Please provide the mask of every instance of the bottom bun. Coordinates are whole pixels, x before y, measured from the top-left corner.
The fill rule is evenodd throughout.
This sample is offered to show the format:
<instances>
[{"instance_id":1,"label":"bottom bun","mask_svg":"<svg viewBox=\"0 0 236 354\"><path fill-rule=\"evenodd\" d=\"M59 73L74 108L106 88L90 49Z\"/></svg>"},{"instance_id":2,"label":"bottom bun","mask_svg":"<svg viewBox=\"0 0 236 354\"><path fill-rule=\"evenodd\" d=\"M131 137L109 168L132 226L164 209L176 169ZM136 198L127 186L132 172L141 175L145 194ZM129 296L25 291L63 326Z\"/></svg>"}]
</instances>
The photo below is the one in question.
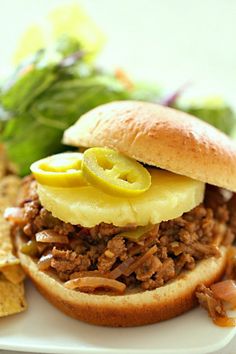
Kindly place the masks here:
<instances>
[{"instance_id":1,"label":"bottom bun","mask_svg":"<svg viewBox=\"0 0 236 354\"><path fill-rule=\"evenodd\" d=\"M195 296L195 288L201 283L209 285L221 278L225 269L227 252L226 248L221 247L221 257L217 258L212 257L208 259L200 261L194 270L183 273L179 278L165 285L154 290L141 291L123 295L109 295L105 294L99 295L89 294L73 290L66 289L63 285L63 283L48 273L39 271L37 264L30 257L19 252L19 256L24 269L42 295L63 312L72 317L92 324L117 327L123 327L144 325L154 323L172 318L181 314L189 310L197 304Z\"/></svg>"}]
</instances>

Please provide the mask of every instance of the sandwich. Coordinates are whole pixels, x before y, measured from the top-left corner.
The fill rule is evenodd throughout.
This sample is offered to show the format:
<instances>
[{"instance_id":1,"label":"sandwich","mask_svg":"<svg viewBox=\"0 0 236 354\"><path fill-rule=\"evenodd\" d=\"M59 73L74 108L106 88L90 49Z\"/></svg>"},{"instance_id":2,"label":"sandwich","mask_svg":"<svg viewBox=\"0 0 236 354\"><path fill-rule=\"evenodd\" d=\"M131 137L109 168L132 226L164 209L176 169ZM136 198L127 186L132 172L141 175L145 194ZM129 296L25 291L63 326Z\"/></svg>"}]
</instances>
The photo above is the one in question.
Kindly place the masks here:
<instances>
[{"instance_id":1,"label":"sandwich","mask_svg":"<svg viewBox=\"0 0 236 354\"><path fill-rule=\"evenodd\" d=\"M149 103L130 101L121 101L102 105L85 114L71 127L65 131L63 140L65 144L80 148L80 152L69 152L56 155L35 162L31 167L33 174L23 181L18 206L8 209L6 217L12 224L18 254L24 269L41 293L53 304L69 316L92 324L108 326L135 326L154 323L180 315L196 305L196 289L213 284L221 278L226 268L228 250L233 243L236 230L235 213L236 171L236 146L227 136L211 126L183 112Z\"/></svg>"}]
</instances>

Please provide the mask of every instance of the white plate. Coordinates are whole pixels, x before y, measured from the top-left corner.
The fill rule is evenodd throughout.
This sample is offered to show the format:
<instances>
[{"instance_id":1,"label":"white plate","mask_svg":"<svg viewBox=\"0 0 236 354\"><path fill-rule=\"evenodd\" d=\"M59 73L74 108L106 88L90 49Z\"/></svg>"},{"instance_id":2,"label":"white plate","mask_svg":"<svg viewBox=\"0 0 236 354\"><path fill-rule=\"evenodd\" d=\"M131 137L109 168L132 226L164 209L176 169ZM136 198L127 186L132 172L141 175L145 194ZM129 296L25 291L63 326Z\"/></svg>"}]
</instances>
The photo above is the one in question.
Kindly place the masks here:
<instances>
[{"instance_id":1,"label":"white plate","mask_svg":"<svg viewBox=\"0 0 236 354\"><path fill-rule=\"evenodd\" d=\"M31 284L27 284L27 292L29 303L29 310L22 314L0 319L0 349L48 353L59 353L68 354L72 353L83 354L128 354L139 353L152 354L209 353L220 349L226 345L233 337L236 331L236 328L221 328L214 325L208 317L205 311L199 308L172 320L153 325L134 328L111 328L92 326L72 319L66 316L52 306L43 298L36 291Z\"/></svg>"}]
</instances>

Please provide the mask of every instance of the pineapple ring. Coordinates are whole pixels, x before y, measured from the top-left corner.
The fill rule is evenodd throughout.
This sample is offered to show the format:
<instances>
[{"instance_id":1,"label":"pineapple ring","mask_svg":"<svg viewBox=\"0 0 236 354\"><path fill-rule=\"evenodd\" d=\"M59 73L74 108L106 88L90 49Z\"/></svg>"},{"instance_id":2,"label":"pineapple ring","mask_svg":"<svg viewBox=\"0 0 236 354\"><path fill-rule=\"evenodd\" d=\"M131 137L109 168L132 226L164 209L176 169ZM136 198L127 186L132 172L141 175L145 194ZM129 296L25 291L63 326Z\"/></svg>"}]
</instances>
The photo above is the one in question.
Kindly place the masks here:
<instances>
[{"instance_id":1,"label":"pineapple ring","mask_svg":"<svg viewBox=\"0 0 236 354\"><path fill-rule=\"evenodd\" d=\"M125 226L129 224L133 224L139 226L144 226L150 224L156 224L162 221L170 220L180 216L185 212L188 212L202 202L204 197L205 184L201 182L179 175L167 171L150 168L149 171L152 178L152 183L150 189L135 198L126 198L111 196L92 186L83 186L76 188L56 188L38 184L38 193L42 205L56 217L64 221L75 225L78 224L85 227L92 227L102 222L111 223L117 226Z\"/></svg>"}]
</instances>

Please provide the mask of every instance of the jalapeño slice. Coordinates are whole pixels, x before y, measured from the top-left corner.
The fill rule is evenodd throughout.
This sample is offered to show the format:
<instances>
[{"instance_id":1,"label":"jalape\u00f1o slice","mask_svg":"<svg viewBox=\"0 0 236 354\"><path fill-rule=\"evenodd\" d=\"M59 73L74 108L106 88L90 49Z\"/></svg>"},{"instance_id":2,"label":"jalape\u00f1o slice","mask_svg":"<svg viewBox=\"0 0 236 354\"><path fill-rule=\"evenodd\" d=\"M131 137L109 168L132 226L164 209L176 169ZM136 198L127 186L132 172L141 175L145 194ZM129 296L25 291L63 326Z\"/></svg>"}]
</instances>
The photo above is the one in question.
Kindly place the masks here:
<instances>
[{"instance_id":1,"label":"jalape\u00f1o slice","mask_svg":"<svg viewBox=\"0 0 236 354\"><path fill-rule=\"evenodd\" d=\"M84 157L82 165L82 171L88 182L97 188L101 189L106 193L117 196L135 197L143 193L148 190L151 184L151 176L147 169L134 159L125 156L118 152L108 148L95 147L89 149L84 152Z\"/></svg>"},{"instance_id":2,"label":"jalape\u00f1o slice","mask_svg":"<svg viewBox=\"0 0 236 354\"><path fill-rule=\"evenodd\" d=\"M87 183L83 176L82 172L81 167L83 156L84 155L80 153L73 152L69 153L63 153L51 156L40 160L33 163L30 168L37 181L41 184L56 187L76 187L88 184Z\"/></svg>"}]
</instances>

